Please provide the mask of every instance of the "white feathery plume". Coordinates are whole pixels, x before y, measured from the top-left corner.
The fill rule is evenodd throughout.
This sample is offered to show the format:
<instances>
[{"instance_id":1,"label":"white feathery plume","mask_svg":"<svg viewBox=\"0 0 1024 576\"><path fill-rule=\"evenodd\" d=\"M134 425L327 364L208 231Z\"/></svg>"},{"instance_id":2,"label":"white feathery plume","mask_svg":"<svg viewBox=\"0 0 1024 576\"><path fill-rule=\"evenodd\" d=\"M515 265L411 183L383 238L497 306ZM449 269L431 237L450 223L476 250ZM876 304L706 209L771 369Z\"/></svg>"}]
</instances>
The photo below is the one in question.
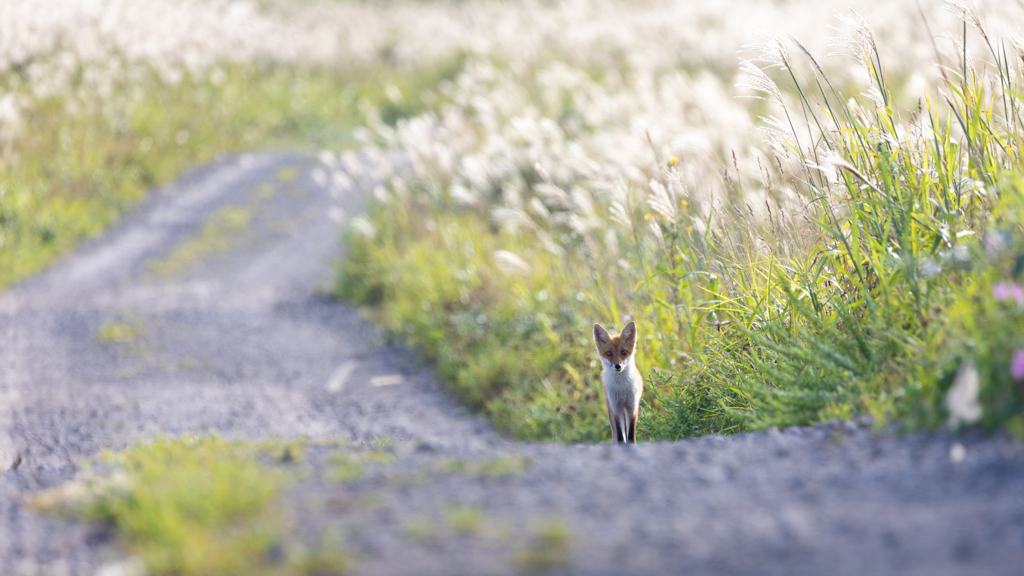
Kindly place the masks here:
<instances>
[{"instance_id":1,"label":"white feathery plume","mask_svg":"<svg viewBox=\"0 0 1024 576\"><path fill-rule=\"evenodd\" d=\"M458 204L466 206L474 206L478 204L479 198L467 187L461 184L454 184L449 188L449 193L452 199Z\"/></svg>"},{"instance_id":2,"label":"white feathery plume","mask_svg":"<svg viewBox=\"0 0 1024 576\"><path fill-rule=\"evenodd\" d=\"M321 150L318 154L318 160L323 164L329 168L333 168L337 160L337 155L332 152L328 150Z\"/></svg>"},{"instance_id":3,"label":"white feathery plume","mask_svg":"<svg viewBox=\"0 0 1024 576\"><path fill-rule=\"evenodd\" d=\"M328 179L326 172L321 168L317 168L312 171L312 177L314 181L318 186L322 187L326 186Z\"/></svg>"},{"instance_id":4,"label":"white feathery plume","mask_svg":"<svg viewBox=\"0 0 1024 576\"><path fill-rule=\"evenodd\" d=\"M391 199L391 195L387 189L387 188L382 185L376 185L373 190L373 195L376 200L383 204L387 204Z\"/></svg>"},{"instance_id":5,"label":"white feathery plume","mask_svg":"<svg viewBox=\"0 0 1024 576\"><path fill-rule=\"evenodd\" d=\"M881 108L885 107L885 99L875 84L871 84L863 95L870 100L877 108Z\"/></svg>"},{"instance_id":6,"label":"white feathery plume","mask_svg":"<svg viewBox=\"0 0 1024 576\"><path fill-rule=\"evenodd\" d=\"M740 73L735 87L751 90L765 94L767 97L759 95L739 95L738 98L750 98L761 99L783 105L782 95L777 85L765 74L763 70L751 61L747 60L742 60L740 64Z\"/></svg>"},{"instance_id":7,"label":"white feathery plume","mask_svg":"<svg viewBox=\"0 0 1024 576\"><path fill-rule=\"evenodd\" d=\"M977 370L971 361L967 360L961 366L945 399L945 403L949 416L947 424L952 428L958 427L961 423L972 424L977 422L982 417L982 408L978 402L978 396L980 389L980 378Z\"/></svg>"},{"instance_id":8,"label":"white feathery plume","mask_svg":"<svg viewBox=\"0 0 1024 576\"><path fill-rule=\"evenodd\" d=\"M530 265L517 255L507 250L497 250L492 253L496 267L504 273L508 275L514 275L527 276L531 273L531 269Z\"/></svg>"},{"instance_id":9,"label":"white feathery plume","mask_svg":"<svg viewBox=\"0 0 1024 576\"><path fill-rule=\"evenodd\" d=\"M861 64L867 54L876 50L876 45L873 31L865 18L851 8L849 16L836 12L835 16L849 28L848 32L832 27L833 31L838 32L837 36L831 37L829 47L836 50L828 54L824 57L837 56L851 58Z\"/></svg>"},{"instance_id":10,"label":"white feathery plume","mask_svg":"<svg viewBox=\"0 0 1024 576\"><path fill-rule=\"evenodd\" d=\"M969 25L977 30L987 42L989 40L979 13L977 7L969 0L944 0L947 9L955 14Z\"/></svg>"},{"instance_id":11,"label":"white feathery plume","mask_svg":"<svg viewBox=\"0 0 1024 576\"><path fill-rule=\"evenodd\" d=\"M628 230L632 228L632 223L625 207L620 200L616 199L611 202L609 208L609 216L612 222L624 229Z\"/></svg>"},{"instance_id":12,"label":"white feathery plume","mask_svg":"<svg viewBox=\"0 0 1024 576\"><path fill-rule=\"evenodd\" d=\"M491 216L495 223L504 230L507 230L514 233L521 227L533 229L537 228L537 226L527 213L517 208L499 207L491 210Z\"/></svg>"},{"instance_id":13,"label":"white feathery plume","mask_svg":"<svg viewBox=\"0 0 1024 576\"><path fill-rule=\"evenodd\" d=\"M1010 33L1008 36L1011 44L1017 53L1018 58L1024 60L1024 37L1017 33ZM1015 68L1010 68L1011 72L1015 72Z\"/></svg>"},{"instance_id":14,"label":"white feathery plume","mask_svg":"<svg viewBox=\"0 0 1024 576\"><path fill-rule=\"evenodd\" d=\"M963 40L958 38L956 41L956 52L958 55L958 63L962 63L962 59L966 59L968 77L978 78L978 74L974 64L974 58L971 49L963 44ZM958 76L962 76L964 70L955 71Z\"/></svg>"},{"instance_id":15,"label":"white feathery plume","mask_svg":"<svg viewBox=\"0 0 1024 576\"><path fill-rule=\"evenodd\" d=\"M618 236L614 230L609 228L605 231L604 238L605 247L612 256L618 256L620 252L618 238Z\"/></svg>"},{"instance_id":16,"label":"white feathery plume","mask_svg":"<svg viewBox=\"0 0 1024 576\"><path fill-rule=\"evenodd\" d=\"M777 34L764 30L756 30L751 33L763 39L763 42L746 44L741 47L740 53L751 52L757 52L756 56L750 59L751 62L756 62L764 64L768 67L782 68L789 67L790 57L788 49L784 42Z\"/></svg>"},{"instance_id":17,"label":"white feathery plume","mask_svg":"<svg viewBox=\"0 0 1024 576\"><path fill-rule=\"evenodd\" d=\"M541 198L533 197L528 204L531 211L536 215L544 220L545 222L550 221L551 213L540 199Z\"/></svg>"},{"instance_id":18,"label":"white feathery plume","mask_svg":"<svg viewBox=\"0 0 1024 576\"><path fill-rule=\"evenodd\" d=\"M575 212L582 217L592 217L594 213L594 202L588 191L579 186L574 186L570 194L570 198Z\"/></svg>"},{"instance_id":19,"label":"white feathery plume","mask_svg":"<svg viewBox=\"0 0 1024 576\"><path fill-rule=\"evenodd\" d=\"M653 178L649 184L651 191L648 201L651 207L655 211L671 223L675 223L677 219L676 205L673 201L668 191L664 185Z\"/></svg>"},{"instance_id":20,"label":"white feathery plume","mask_svg":"<svg viewBox=\"0 0 1024 576\"><path fill-rule=\"evenodd\" d=\"M544 182L533 185L533 190L549 205L556 206L563 209L572 209L572 203L568 194L561 188L553 184Z\"/></svg>"},{"instance_id":21,"label":"white feathery plume","mask_svg":"<svg viewBox=\"0 0 1024 576\"><path fill-rule=\"evenodd\" d=\"M564 256L565 250L553 240L553 239L546 231L538 229L536 232L544 248L550 253L556 256Z\"/></svg>"},{"instance_id":22,"label":"white feathery plume","mask_svg":"<svg viewBox=\"0 0 1024 576\"><path fill-rule=\"evenodd\" d=\"M332 187L337 189L340 191L345 191L353 187L354 183L352 179L344 172L340 170L335 170L331 172L331 183Z\"/></svg>"},{"instance_id":23,"label":"white feathery plume","mask_svg":"<svg viewBox=\"0 0 1024 576\"><path fill-rule=\"evenodd\" d=\"M653 234L657 240L659 244L663 249L665 245L664 236L660 226L655 217L651 217L647 219L651 230Z\"/></svg>"},{"instance_id":24,"label":"white feathery plume","mask_svg":"<svg viewBox=\"0 0 1024 576\"><path fill-rule=\"evenodd\" d=\"M588 223L582 218L576 214L569 212L566 218L566 222L570 229L580 235L586 234L589 230Z\"/></svg>"},{"instance_id":25,"label":"white feathery plume","mask_svg":"<svg viewBox=\"0 0 1024 576\"><path fill-rule=\"evenodd\" d=\"M792 135L790 126L774 116L760 117L761 123L760 130L763 134L766 141L772 148L779 152L785 152L790 146L789 142Z\"/></svg>"},{"instance_id":26,"label":"white feathery plume","mask_svg":"<svg viewBox=\"0 0 1024 576\"><path fill-rule=\"evenodd\" d=\"M368 217L364 214L359 214L350 220L349 225L354 232L372 240L376 235L376 230Z\"/></svg>"}]
</instances>

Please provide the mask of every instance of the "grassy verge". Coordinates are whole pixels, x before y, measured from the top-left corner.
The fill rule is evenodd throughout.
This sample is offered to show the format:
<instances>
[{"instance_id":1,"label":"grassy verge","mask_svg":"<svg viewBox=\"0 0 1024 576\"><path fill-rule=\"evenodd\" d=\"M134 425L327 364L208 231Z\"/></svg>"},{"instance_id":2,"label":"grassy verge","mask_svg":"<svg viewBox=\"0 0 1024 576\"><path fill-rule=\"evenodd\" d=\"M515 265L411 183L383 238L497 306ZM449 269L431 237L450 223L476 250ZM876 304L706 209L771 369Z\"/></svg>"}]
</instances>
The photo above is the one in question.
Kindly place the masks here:
<instances>
[{"instance_id":1,"label":"grassy verge","mask_svg":"<svg viewBox=\"0 0 1024 576\"><path fill-rule=\"evenodd\" d=\"M350 255L344 263L338 290L341 297L365 304L377 304L377 319L390 329L394 337L407 341L437 363L438 373L472 409L485 409L503 427L521 436L597 440L599 393L589 377L587 349L579 342L586 323L573 305L578 295L571 280L558 273L563 261L550 254L539 252L530 271L502 270L490 255L498 246L511 247L517 237L490 234L486 220L439 211L429 220L419 218L423 213L403 210L375 216L376 233L373 238L353 233L349 239ZM551 374L559 388L542 384ZM579 420L591 422L591 426L581 426Z\"/></svg>"},{"instance_id":2,"label":"grassy verge","mask_svg":"<svg viewBox=\"0 0 1024 576\"><path fill-rule=\"evenodd\" d=\"M557 144L493 140L523 124L522 118L476 119L473 111L450 111L443 123L466 122L485 135L475 144L437 142L460 152L454 164L473 167L488 158L483 177L476 168L397 178L375 210L350 233L351 254L340 270L339 295L374 308L381 324L437 362L440 375L460 396L516 437L590 442L607 436L597 385L599 371L589 342L592 323L639 323L642 353L639 362L648 382L639 437L664 439L871 416L878 422L900 421L912 426L972 423L1024 433L1024 333L1019 329L1024 300L1024 222L1021 169L1020 61L982 31L992 67L956 54L936 93L923 94L917 110L897 111L870 28L857 20L848 44L870 82L869 98L839 93L813 58L796 65L783 41L768 34L758 59L782 70L776 75L745 61L742 81L765 99L771 147L762 152L760 182L742 178L734 157L720 165L721 180L688 180L694 159L661 157L631 180L648 184L610 186L579 169L527 161L577 145L581 149L601 126L578 125L587 112L570 98L545 111ZM708 202L694 188L716 190ZM780 91L774 76L791 83ZM596 81L590 94L607 87Z\"/></svg>"},{"instance_id":3,"label":"grassy verge","mask_svg":"<svg viewBox=\"0 0 1024 576\"><path fill-rule=\"evenodd\" d=\"M104 454L104 461L113 471L37 495L35 506L46 511L71 506L72 512L94 520L108 522L117 528L130 552L142 560L148 574L211 575L337 574L347 572L352 562L338 550L307 551L289 538L288 528L278 504L280 492L299 474L292 466L301 460L302 444L256 444L212 437L161 439L117 453Z\"/></svg>"},{"instance_id":4,"label":"grassy verge","mask_svg":"<svg viewBox=\"0 0 1024 576\"><path fill-rule=\"evenodd\" d=\"M412 72L383 66L364 69L334 69L269 64L227 64L197 78L187 74L173 85L153 71L112 83L108 93L80 92L35 98L17 69L0 77L0 91L18 96L30 103L21 115L21 131L0 159L0 289L41 269L85 238L96 235L144 195L148 188L168 182L188 168L227 152L282 147L344 147L354 145L352 129L364 123L367 103L376 103L386 123L426 109L420 96L457 71L460 59L433 67Z\"/></svg>"},{"instance_id":5,"label":"grassy verge","mask_svg":"<svg viewBox=\"0 0 1024 576\"><path fill-rule=\"evenodd\" d=\"M118 531L127 559L119 564L150 575L207 576L339 575L352 571L358 556L347 550L334 522L322 524L318 546L308 523L310 514L343 522L384 505L402 507L402 500L391 498L415 484L444 483L453 475L496 481L525 473L531 462L519 455L510 454L482 460L436 459L419 468L400 467L400 457L390 437L356 445L338 440L249 441L227 440L212 436L163 437L119 451L106 451L95 461L87 461L75 481L34 494L28 504L35 510L82 520L107 523ZM437 523L421 515L407 525L406 535L415 541L434 542L441 538L493 534L496 526L488 522L483 509L467 505L437 505L444 518ZM527 542L526 554L538 563L563 564L569 536L564 526L548 523ZM335 502L324 516L324 500Z\"/></svg>"}]
</instances>

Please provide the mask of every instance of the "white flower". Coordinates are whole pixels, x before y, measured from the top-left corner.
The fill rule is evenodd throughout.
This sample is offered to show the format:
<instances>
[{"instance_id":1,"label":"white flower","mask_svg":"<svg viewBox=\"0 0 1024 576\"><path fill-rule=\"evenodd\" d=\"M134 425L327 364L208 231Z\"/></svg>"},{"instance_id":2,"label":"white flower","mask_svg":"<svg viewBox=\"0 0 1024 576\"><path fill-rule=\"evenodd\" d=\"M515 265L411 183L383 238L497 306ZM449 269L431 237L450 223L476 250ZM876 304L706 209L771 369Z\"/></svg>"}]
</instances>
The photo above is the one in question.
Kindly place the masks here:
<instances>
[{"instance_id":1,"label":"white flower","mask_svg":"<svg viewBox=\"0 0 1024 576\"><path fill-rule=\"evenodd\" d=\"M366 215L361 214L354 217L350 220L350 228L356 233L370 239L375 238L376 234L375 228Z\"/></svg>"},{"instance_id":2,"label":"white flower","mask_svg":"<svg viewBox=\"0 0 1024 576\"><path fill-rule=\"evenodd\" d=\"M977 399L980 388L980 380L978 372L971 361L967 360L962 364L946 397L945 404L950 417L947 423L950 428L955 428L964 423L970 425L980 420L982 413L982 409Z\"/></svg>"}]
</instances>

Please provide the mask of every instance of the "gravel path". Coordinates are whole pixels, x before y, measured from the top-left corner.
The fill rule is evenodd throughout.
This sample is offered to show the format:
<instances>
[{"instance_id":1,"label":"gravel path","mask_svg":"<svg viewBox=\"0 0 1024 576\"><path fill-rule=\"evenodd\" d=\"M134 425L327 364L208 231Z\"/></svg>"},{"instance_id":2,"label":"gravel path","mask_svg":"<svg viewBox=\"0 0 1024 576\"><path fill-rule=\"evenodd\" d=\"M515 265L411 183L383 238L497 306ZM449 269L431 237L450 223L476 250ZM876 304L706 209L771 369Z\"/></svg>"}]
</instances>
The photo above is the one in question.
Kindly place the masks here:
<instances>
[{"instance_id":1,"label":"gravel path","mask_svg":"<svg viewBox=\"0 0 1024 576\"><path fill-rule=\"evenodd\" d=\"M357 560L357 574L511 574L534 571L579 574L1021 574L1024 564L1024 450L1013 440L969 434L879 435L847 422L811 428L625 447L516 444L502 439L480 418L466 414L406 352L383 345L375 331L350 308L326 297L340 248L331 209L338 206L351 215L361 208L359 195L334 199L310 177L317 161L294 153L226 157L159 191L117 227L42 274L0 295L0 542L0 574L98 574L121 554L107 529L32 514L22 505L25 495L72 479L84 458L161 434L215 431L227 437L338 439L387 448L396 459L367 465L365 478L344 483L328 480L334 447L310 446L305 464L311 471L285 497L296 534L312 542L335 537Z\"/></svg>"}]
</instances>

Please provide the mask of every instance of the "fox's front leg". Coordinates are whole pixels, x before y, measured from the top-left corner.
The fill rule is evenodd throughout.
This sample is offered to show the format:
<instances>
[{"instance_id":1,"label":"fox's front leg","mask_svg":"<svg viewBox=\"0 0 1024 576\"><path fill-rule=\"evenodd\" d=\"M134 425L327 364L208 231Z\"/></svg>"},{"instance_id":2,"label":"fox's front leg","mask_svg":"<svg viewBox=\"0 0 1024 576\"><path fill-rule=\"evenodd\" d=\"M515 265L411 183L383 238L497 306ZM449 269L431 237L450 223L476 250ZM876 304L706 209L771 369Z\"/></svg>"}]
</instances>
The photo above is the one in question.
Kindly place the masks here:
<instances>
[{"instance_id":1,"label":"fox's front leg","mask_svg":"<svg viewBox=\"0 0 1024 576\"><path fill-rule=\"evenodd\" d=\"M621 442L623 437L616 415L606 394L606 409L609 419L610 426L614 442Z\"/></svg>"},{"instance_id":2,"label":"fox's front leg","mask_svg":"<svg viewBox=\"0 0 1024 576\"><path fill-rule=\"evenodd\" d=\"M635 421L632 417L627 406L622 406L618 416L621 420L622 424L622 443L631 443L635 444Z\"/></svg>"},{"instance_id":3,"label":"fox's front leg","mask_svg":"<svg viewBox=\"0 0 1024 576\"><path fill-rule=\"evenodd\" d=\"M638 409L633 411L629 421L630 423L629 427L628 432L627 442L634 444L636 444L636 429L638 417Z\"/></svg>"}]
</instances>

